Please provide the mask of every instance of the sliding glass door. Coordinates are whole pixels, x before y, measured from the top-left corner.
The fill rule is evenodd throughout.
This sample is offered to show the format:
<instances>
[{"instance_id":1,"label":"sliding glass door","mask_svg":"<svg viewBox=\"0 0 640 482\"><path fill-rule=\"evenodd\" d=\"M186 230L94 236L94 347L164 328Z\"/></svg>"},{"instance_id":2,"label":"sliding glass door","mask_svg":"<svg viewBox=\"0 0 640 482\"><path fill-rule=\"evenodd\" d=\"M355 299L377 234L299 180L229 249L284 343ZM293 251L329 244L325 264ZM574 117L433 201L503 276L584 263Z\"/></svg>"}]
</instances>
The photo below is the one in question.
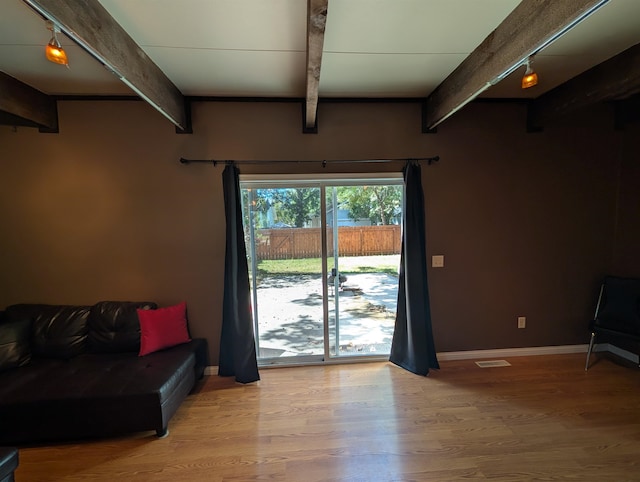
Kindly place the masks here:
<instances>
[{"instance_id":1,"label":"sliding glass door","mask_svg":"<svg viewBox=\"0 0 640 482\"><path fill-rule=\"evenodd\" d=\"M318 178L314 179L274 178L267 179L243 176L241 182L247 249L249 260L253 312L258 356L260 365L322 362L367 357L388 357L395 319L400 245L400 225L403 190L401 177L377 177L346 179Z\"/></svg>"}]
</instances>

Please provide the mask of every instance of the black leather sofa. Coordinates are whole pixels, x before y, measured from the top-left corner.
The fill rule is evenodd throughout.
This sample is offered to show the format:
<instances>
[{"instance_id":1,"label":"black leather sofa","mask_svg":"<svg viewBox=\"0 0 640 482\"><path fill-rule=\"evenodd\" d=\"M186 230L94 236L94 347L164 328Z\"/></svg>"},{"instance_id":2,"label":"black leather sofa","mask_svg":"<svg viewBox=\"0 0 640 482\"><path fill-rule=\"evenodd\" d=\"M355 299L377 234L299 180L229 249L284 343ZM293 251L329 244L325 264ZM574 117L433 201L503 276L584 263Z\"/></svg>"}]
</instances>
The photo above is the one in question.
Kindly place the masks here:
<instances>
[{"instance_id":1,"label":"black leather sofa","mask_svg":"<svg viewBox=\"0 0 640 482\"><path fill-rule=\"evenodd\" d=\"M0 315L0 445L20 445L52 441L111 436L134 432L154 430L158 436L165 436L171 418L202 376L208 363L206 339L196 339L140 357L140 325L136 309L157 309L156 303L146 302L118 302L104 301L91 306L24 304L8 306Z\"/></svg>"}]
</instances>

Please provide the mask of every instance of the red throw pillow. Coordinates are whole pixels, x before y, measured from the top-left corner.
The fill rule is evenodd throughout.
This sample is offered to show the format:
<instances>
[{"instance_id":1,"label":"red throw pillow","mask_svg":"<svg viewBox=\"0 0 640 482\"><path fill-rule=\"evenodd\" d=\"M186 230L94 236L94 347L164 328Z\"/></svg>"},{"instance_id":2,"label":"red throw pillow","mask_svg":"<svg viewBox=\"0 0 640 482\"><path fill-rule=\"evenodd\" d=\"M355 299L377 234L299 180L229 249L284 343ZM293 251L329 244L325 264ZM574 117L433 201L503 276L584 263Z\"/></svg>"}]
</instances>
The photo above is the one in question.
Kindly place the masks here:
<instances>
[{"instance_id":1,"label":"red throw pillow","mask_svg":"<svg viewBox=\"0 0 640 482\"><path fill-rule=\"evenodd\" d=\"M162 349L185 343L190 341L187 325L186 314L186 302L182 302L174 306L152 310L137 310L140 324L141 336L139 357Z\"/></svg>"}]
</instances>

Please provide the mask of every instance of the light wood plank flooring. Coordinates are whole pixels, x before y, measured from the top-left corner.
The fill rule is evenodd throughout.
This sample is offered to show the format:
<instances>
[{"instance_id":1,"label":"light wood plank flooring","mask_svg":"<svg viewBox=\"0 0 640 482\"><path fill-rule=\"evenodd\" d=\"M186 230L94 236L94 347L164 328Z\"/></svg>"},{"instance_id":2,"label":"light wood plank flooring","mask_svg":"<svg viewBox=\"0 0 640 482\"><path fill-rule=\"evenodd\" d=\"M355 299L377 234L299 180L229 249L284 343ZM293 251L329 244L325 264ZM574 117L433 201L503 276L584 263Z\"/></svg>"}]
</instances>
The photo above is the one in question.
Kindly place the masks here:
<instances>
[{"instance_id":1,"label":"light wood plank flooring","mask_svg":"<svg viewBox=\"0 0 640 482\"><path fill-rule=\"evenodd\" d=\"M584 354L508 358L512 367L478 368L472 360L441 362L441 369L423 378L388 363L375 363L261 370L261 382L244 386L216 376L208 377L187 400L170 423L170 436L159 440L151 433L90 442L21 448L16 482L103 481L243 481L257 480L288 481L443 481L466 480L521 481L640 481L640 371L601 355L586 374L583 367Z\"/></svg>"}]
</instances>

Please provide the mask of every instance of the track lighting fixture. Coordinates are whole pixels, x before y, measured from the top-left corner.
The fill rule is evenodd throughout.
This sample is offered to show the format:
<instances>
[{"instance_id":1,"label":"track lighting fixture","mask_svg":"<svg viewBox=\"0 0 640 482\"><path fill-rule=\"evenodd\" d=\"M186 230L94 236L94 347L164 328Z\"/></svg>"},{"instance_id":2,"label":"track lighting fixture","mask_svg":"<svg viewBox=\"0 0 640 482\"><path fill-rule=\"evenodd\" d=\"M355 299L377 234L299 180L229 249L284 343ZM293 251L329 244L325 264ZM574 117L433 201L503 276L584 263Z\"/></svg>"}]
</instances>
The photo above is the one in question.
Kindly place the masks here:
<instances>
[{"instance_id":1,"label":"track lighting fixture","mask_svg":"<svg viewBox=\"0 0 640 482\"><path fill-rule=\"evenodd\" d=\"M59 27L55 25L52 21L46 21L47 27L52 33L52 37L48 44L46 45L45 50L46 58L51 62L67 66L68 68L68 61L66 53L59 42L56 34L61 32L60 31Z\"/></svg>"},{"instance_id":2,"label":"track lighting fixture","mask_svg":"<svg viewBox=\"0 0 640 482\"><path fill-rule=\"evenodd\" d=\"M531 66L533 59L532 57L528 57L526 61L526 70L521 82L522 89L526 89L534 86L538 84L538 76Z\"/></svg>"}]
</instances>

